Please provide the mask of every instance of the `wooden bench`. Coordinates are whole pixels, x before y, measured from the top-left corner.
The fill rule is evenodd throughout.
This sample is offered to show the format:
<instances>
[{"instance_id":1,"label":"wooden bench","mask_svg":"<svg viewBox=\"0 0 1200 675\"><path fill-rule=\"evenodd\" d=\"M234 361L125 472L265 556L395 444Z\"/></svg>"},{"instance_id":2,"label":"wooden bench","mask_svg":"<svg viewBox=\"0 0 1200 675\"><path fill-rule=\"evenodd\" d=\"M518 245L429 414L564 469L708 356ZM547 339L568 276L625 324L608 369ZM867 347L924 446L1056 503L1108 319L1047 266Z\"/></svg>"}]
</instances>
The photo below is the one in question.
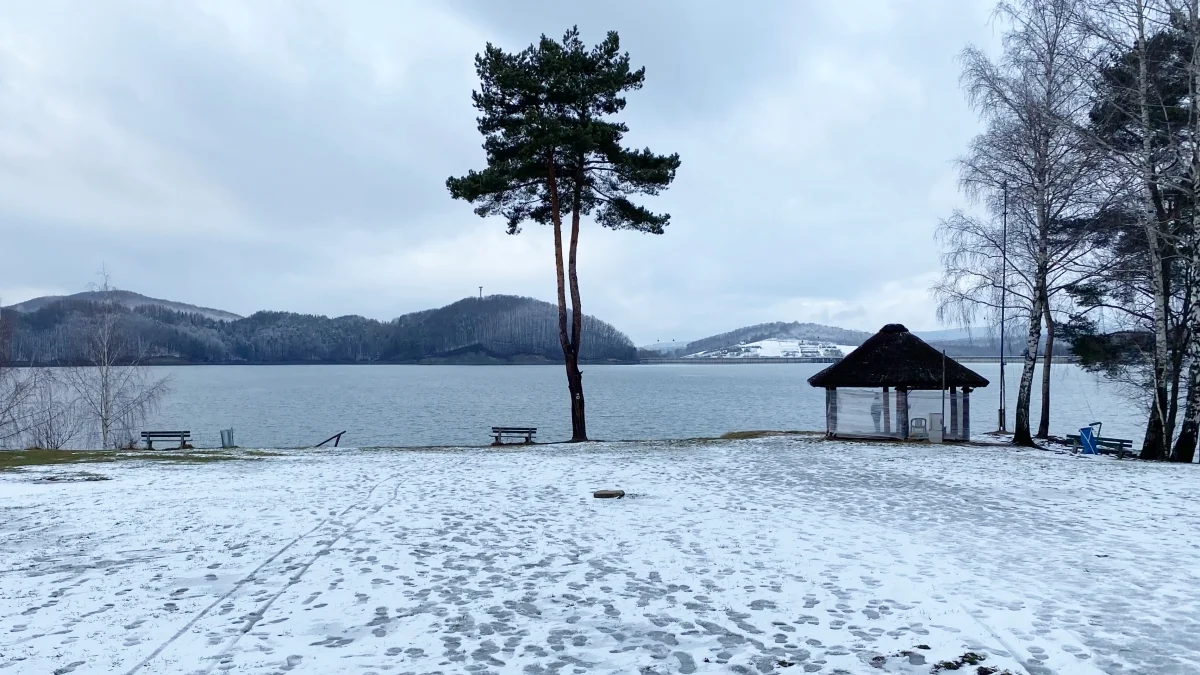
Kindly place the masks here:
<instances>
[{"instance_id":1,"label":"wooden bench","mask_svg":"<svg viewBox=\"0 0 1200 675\"><path fill-rule=\"evenodd\" d=\"M1131 454L1133 445L1133 441L1129 439L1121 439L1096 437L1095 440L1098 452L1102 454L1114 454L1123 459L1127 454ZM1072 446L1074 450L1081 450L1081 440L1079 434L1069 434L1065 437L1072 442Z\"/></svg>"},{"instance_id":2,"label":"wooden bench","mask_svg":"<svg viewBox=\"0 0 1200 675\"><path fill-rule=\"evenodd\" d=\"M524 438L524 443L528 444L533 443L538 428L530 427L491 427L491 433L494 437L494 441L493 445L504 445L503 438Z\"/></svg>"},{"instance_id":3,"label":"wooden bench","mask_svg":"<svg viewBox=\"0 0 1200 675\"><path fill-rule=\"evenodd\" d=\"M140 436L146 443L148 449L153 449L153 440L177 439L179 443L179 449L185 448L190 440L190 431L143 431Z\"/></svg>"}]
</instances>

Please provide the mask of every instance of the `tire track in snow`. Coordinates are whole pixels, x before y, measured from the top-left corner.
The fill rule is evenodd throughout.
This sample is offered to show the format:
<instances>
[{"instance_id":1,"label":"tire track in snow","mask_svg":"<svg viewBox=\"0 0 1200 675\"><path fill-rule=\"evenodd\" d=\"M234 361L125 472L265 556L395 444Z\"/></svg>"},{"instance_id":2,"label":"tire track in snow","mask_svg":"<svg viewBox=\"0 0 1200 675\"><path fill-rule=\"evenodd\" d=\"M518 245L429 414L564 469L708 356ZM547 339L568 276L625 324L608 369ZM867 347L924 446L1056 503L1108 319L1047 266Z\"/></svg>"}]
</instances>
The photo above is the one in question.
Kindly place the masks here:
<instances>
[{"instance_id":1,"label":"tire track in snow","mask_svg":"<svg viewBox=\"0 0 1200 675\"><path fill-rule=\"evenodd\" d=\"M363 498L351 504L336 516L327 516L311 529L293 539L261 563L246 576L236 582L231 588L194 616L168 639L157 647L153 652L126 672L125 675L134 675L161 655L164 651L195 626L201 619L210 614L213 609L230 598L247 584L256 580L259 573L293 547L337 518L341 518L354 509L369 501L380 486L401 475L397 473L385 478L374 485ZM350 529L346 529L338 536L339 540ZM320 555L319 552L313 559Z\"/></svg>"},{"instance_id":2,"label":"tire track in snow","mask_svg":"<svg viewBox=\"0 0 1200 675\"><path fill-rule=\"evenodd\" d=\"M209 658L210 664L200 672L207 675L233 652L241 638L256 626L274 602L302 579L304 575L315 562L329 553L338 542L358 527L361 522L370 516L377 514L384 508L394 503L398 498L400 487L407 482L407 476L397 482L389 499L373 507L348 526L343 528L336 536L301 565L297 572L291 576L279 591L273 594L254 611L250 615L250 619L218 654ZM382 482L371 489L373 493ZM347 508L339 517L351 510ZM395 474L383 482L395 477ZM368 500L364 499L360 504Z\"/></svg>"},{"instance_id":3,"label":"tire track in snow","mask_svg":"<svg viewBox=\"0 0 1200 675\"><path fill-rule=\"evenodd\" d=\"M958 604L965 614L971 618L994 638L1002 647L1008 651L1012 658L1020 663L1023 670L1028 674L1030 670L1027 661L1027 657L1023 657L1022 654L1028 654L1028 652L1019 651L1013 647L1011 643L1003 638L995 629L981 619L977 612L974 612L967 608L963 603L959 602Z\"/></svg>"}]
</instances>

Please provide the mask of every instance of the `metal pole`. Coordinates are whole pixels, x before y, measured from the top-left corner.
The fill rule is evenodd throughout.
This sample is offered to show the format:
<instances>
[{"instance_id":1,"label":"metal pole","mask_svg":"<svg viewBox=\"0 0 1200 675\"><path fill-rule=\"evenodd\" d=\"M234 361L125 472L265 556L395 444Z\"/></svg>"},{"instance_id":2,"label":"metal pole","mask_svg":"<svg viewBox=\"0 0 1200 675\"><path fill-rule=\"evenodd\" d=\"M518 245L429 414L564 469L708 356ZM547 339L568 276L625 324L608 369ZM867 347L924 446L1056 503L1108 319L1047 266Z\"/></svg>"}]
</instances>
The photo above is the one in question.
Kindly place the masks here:
<instances>
[{"instance_id":1,"label":"metal pole","mask_svg":"<svg viewBox=\"0 0 1200 675\"><path fill-rule=\"evenodd\" d=\"M944 436L945 429L946 427L944 418L945 414L946 377L945 368L946 370L946 352L943 348L942 353L943 358L942 363L941 411L941 419L942 435Z\"/></svg>"},{"instance_id":2,"label":"metal pole","mask_svg":"<svg viewBox=\"0 0 1200 675\"><path fill-rule=\"evenodd\" d=\"M1005 369L1005 344L1006 340L1005 323L1006 297L1007 247L1007 184L1005 180L1002 184L1003 198L1002 221L1002 243L1001 297L1000 320L1000 401L998 414L999 420L999 431L1006 432L1006 392Z\"/></svg>"}]
</instances>

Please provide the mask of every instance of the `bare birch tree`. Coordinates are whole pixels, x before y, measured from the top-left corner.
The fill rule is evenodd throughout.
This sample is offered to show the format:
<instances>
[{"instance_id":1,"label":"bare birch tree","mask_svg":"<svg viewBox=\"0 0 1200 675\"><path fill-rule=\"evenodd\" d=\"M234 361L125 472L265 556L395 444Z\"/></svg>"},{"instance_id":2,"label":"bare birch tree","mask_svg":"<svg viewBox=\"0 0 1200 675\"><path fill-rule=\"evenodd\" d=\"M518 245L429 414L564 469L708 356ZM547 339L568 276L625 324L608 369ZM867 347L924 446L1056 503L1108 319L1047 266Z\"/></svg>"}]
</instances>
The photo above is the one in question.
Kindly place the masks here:
<instances>
[{"instance_id":1,"label":"bare birch tree","mask_svg":"<svg viewBox=\"0 0 1200 675\"><path fill-rule=\"evenodd\" d=\"M1050 375L1056 322L1054 308L1059 293L1086 272L1078 260L1086 250L1086 241L1076 230L1099 205L1094 190L1102 164L1100 154L1077 130L1090 108L1086 77L1077 67L1088 38L1077 17L1081 5L1078 0L1017 0L998 4L997 15L1012 26L1004 36L1003 56L995 63L975 47L964 50L962 82L970 103L987 123L987 129L974 140L966 156L960 160L960 182L967 195L983 204L993 217L1008 212L1008 232L1002 235L1000 225L956 213L939 227L939 238L945 247L943 277L933 290L939 299L939 316L967 323L980 312L996 308L1001 276L1007 277L1005 291L1016 301L1017 311L1028 323L1016 409L1014 444L1031 445L1030 402L1043 324L1047 329L1039 437L1048 436L1050 408ZM1001 270L1001 248L1009 250L1008 266Z\"/></svg>"},{"instance_id":2,"label":"bare birch tree","mask_svg":"<svg viewBox=\"0 0 1200 675\"><path fill-rule=\"evenodd\" d=\"M47 449L61 449L67 447L81 434L83 426L78 402L67 385L56 377L53 369L44 368L34 371L32 391L28 403L29 412L27 428L25 432L25 447Z\"/></svg>"},{"instance_id":3,"label":"bare birch tree","mask_svg":"<svg viewBox=\"0 0 1200 675\"><path fill-rule=\"evenodd\" d=\"M1087 0L1087 12L1081 14L1081 27L1100 45L1087 65L1098 73L1099 105L1093 110L1090 128L1094 142L1136 185L1133 195L1134 212L1145 243L1145 261L1150 302L1148 316L1153 337L1149 357L1151 394L1147 427L1140 456L1144 459L1167 459L1177 407L1178 379L1181 366L1180 332L1172 329L1172 317L1181 311L1172 288L1179 261L1182 205L1195 199L1180 199L1179 195L1195 195L1190 176L1194 168L1195 94L1194 83L1183 82L1192 91L1179 94L1179 74L1187 75L1187 66L1180 68L1175 34L1181 14L1170 0Z\"/></svg>"},{"instance_id":4,"label":"bare birch tree","mask_svg":"<svg viewBox=\"0 0 1200 675\"><path fill-rule=\"evenodd\" d=\"M107 272L101 270L101 281L95 288L97 299L84 349L86 365L75 365L62 369L64 381L77 397L80 412L95 426L102 448L128 446L136 441L133 431L157 406L168 391L168 378L153 378L147 368L141 364L142 353L136 341L123 324L128 311L120 304Z\"/></svg>"}]
</instances>

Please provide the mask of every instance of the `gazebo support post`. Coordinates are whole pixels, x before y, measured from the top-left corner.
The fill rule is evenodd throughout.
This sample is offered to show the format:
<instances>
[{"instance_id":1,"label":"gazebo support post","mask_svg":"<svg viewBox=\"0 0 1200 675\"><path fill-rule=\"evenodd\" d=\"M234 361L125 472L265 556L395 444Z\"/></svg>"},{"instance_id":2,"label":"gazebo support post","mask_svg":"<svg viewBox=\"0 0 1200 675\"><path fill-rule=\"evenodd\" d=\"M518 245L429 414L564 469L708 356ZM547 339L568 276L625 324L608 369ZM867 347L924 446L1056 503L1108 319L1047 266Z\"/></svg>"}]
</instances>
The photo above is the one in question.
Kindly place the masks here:
<instances>
[{"instance_id":1,"label":"gazebo support post","mask_svg":"<svg viewBox=\"0 0 1200 675\"><path fill-rule=\"evenodd\" d=\"M959 395L957 387L950 387L950 394L949 398L950 404L950 417L949 424L950 438L956 439L960 438L959 433L960 428L959 419Z\"/></svg>"},{"instance_id":2,"label":"gazebo support post","mask_svg":"<svg viewBox=\"0 0 1200 675\"><path fill-rule=\"evenodd\" d=\"M969 394L971 390L969 387L962 387L962 439L970 441L970 413Z\"/></svg>"},{"instance_id":3,"label":"gazebo support post","mask_svg":"<svg viewBox=\"0 0 1200 675\"><path fill-rule=\"evenodd\" d=\"M827 388L827 436L831 437L836 436L838 425L838 393L836 388Z\"/></svg>"},{"instance_id":4,"label":"gazebo support post","mask_svg":"<svg viewBox=\"0 0 1200 675\"><path fill-rule=\"evenodd\" d=\"M897 387L897 413L900 435L901 439L906 440L909 438L909 427L908 392L907 388L901 387Z\"/></svg>"},{"instance_id":5,"label":"gazebo support post","mask_svg":"<svg viewBox=\"0 0 1200 675\"><path fill-rule=\"evenodd\" d=\"M890 435L892 430L891 419L891 409L890 392L889 387L885 386L882 389L882 405L883 427L884 433Z\"/></svg>"}]
</instances>

